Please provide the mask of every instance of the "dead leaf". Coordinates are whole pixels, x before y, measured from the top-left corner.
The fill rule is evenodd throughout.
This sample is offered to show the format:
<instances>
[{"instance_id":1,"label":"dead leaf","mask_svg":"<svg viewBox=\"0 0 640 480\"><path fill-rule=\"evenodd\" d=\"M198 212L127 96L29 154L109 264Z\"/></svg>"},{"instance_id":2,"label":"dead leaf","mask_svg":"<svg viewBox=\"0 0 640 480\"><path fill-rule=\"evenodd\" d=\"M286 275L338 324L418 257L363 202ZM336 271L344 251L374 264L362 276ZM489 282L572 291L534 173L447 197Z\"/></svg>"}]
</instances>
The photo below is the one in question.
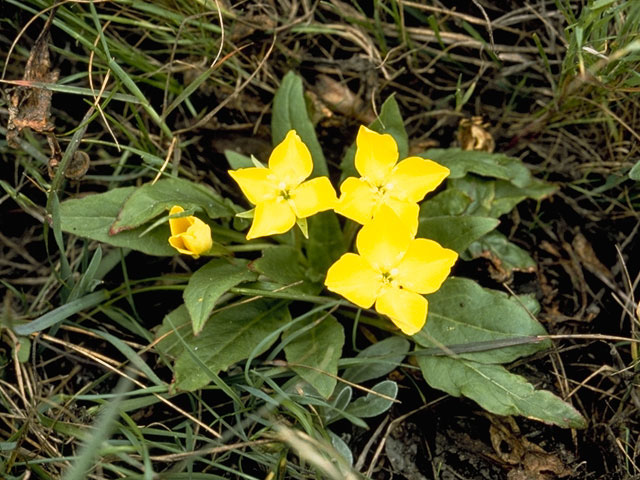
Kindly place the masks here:
<instances>
[{"instance_id":1,"label":"dead leaf","mask_svg":"<svg viewBox=\"0 0 640 480\"><path fill-rule=\"evenodd\" d=\"M69 179L75 180L79 180L84 177L88 170L90 165L90 158L88 154L83 151L78 150L74 154L71 160L67 166L64 172L64 176Z\"/></svg>"},{"instance_id":2,"label":"dead leaf","mask_svg":"<svg viewBox=\"0 0 640 480\"><path fill-rule=\"evenodd\" d=\"M586 269L598 277L605 279L612 283L616 281L610 270L603 264L599 260L592 246L582 233L578 232L574 237L572 241L572 246L575 252Z\"/></svg>"},{"instance_id":3,"label":"dead leaf","mask_svg":"<svg viewBox=\"0 0 640 480\"><path fill-rule=\"evenodd\" d=\"M319 100L333 111L342 115L356 119L364 124L371 124L375 119L375 115L371 110L359 96L352 92L346 84L338 81L327 75L319 74L313 89Z\"/></svg>"},{"instance_id":4,"label":"dead leaf","mask_svg":"<svg viewBox=\"0 0 640 480\"><path fill-rule=\"evenodd\" d=\"M495 147L495 143L493 137L486 129L489 125L489 123L483 123L483 118L479 116L475 116L470 119L467 118L460 120L459 126L457 134L458 140L463 150L471 150L493 152Z\"/></svg>"},{"instance_id":5,"label":"dead leaf","mask_svg":"<svg viewBox=\"0 0 640 480\"><path fill-rule=\"evenodd\" d=\"M51 69L51 64L49 50L50 35L49 30L54 12L53 10L42 31L36 40L31 50L25 69L23 77L24 86L17 86L10 97L9 108L9 118L6 137L9 145L13 148L19 148L17 138L22 129L27 128L43 133L53 132L54 125L50 117L52 91L42 88L38 88L28 85L34 82L45 83L54 83L58 80L59 72Z\"/></svg>"},{"instance_id":6,"label":"dead leaf","mask_svg":"<svg viewBox=\"0 0 640 480\"><path fill-rule=\"evenodd\" d=\"M518 426L513 417L499 417L494 415L484 414L491 422L489 430L491 442L499 460L513 467L506 476L510 480L550 480L565 477L571 474L571 471L557 455L549 453L539 446L529 441L520 431Z\"/></svg>"},{"instance_id":7,"label":"dead leaf","mask_svg":"<svg viewBox=\"0 0 640 480\"><path fill-rule=\"evenodd\" d=\"M51 42L50 27L57 8L53 8L42 30L31 49L25 68L22 80L12 93L9 100L9 116L6 137L8 145L13 148L19 148L18 136L25 127L37 132L45 134L51 151L48 168L51 178L55 173L55 169L59 164L62 158L62 153L60 147L53 131L55 127L51 119L51 102L53 93L50 89L36 87L32 84L44 83L55 84L59 77L59 72L51 67L49 44ZM85 174L88 168L88 156L84 158L81 153L78 162L74 154L71 165L86 164L86 168L79 168L74 167L64 172L67 178L79 179Z\"/></svg>"}]
</instances>

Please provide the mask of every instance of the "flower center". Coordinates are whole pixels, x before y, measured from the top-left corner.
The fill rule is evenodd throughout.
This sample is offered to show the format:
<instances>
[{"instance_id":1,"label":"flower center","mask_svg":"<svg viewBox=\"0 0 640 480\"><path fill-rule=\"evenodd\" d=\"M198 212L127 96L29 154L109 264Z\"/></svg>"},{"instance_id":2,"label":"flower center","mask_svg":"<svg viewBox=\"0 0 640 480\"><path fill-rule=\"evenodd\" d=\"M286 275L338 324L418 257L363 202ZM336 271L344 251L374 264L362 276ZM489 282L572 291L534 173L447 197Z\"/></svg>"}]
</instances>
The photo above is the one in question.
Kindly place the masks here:
<instances>
[{"instance_id":1,"label":"flower center","mask_svg":"<svg viewBox=\"0 0 640 480\"><path fill-rule=\"evenodd\" d=\"M394 268L389 271L385 271L381 272L382 282L385 286L389 286L399 288L400 286L398 282L394 277L398 274L398 268Z\"/></svg>"},{"instance_id":2,"label":"flower center","mask_svg":"<svg viewBox=\"0 0 640 480\"><path fill-rule=\"evenodd\" d=\"M284 200L290 200L291 198L290 190L289 189L285 183L286 182L279 182L278 186L277 187L279 192L278 193L278 197Z\"/></svg>"},{"instance_id":3,"label":"flower center","mask_svg":"<svg viewBox=\"0 0 640 480\"><path fill-rule=\"evenodd\" d=\"M387 196L392 195L392 191L394 190L394 184L390 182L386 184L384 181L374 182L368 178L362 177L369 186L378 199L378 201L384 200Z\"/></svg>"}]
</instances>

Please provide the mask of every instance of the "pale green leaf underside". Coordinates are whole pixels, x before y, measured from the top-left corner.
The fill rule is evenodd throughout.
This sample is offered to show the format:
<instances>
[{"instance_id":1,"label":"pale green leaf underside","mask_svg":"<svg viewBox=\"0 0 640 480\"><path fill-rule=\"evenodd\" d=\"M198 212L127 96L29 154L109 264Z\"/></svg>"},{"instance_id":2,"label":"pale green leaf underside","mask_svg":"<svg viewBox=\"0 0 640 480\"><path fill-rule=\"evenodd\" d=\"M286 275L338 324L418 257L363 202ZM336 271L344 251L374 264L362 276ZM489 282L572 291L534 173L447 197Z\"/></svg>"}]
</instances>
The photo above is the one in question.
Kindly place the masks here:
<instances>
[{"instance_id":1,"label":"pale green leaf underside","mask_svg":"<svg viewBox=\"0 0 640 480\"><path fill-rule=\"evenodd\" d=\"M398 336L392 336L371 345L365 349L359 352L355 360L359 360L361 363L350 366L343 371L342 376L344 379L354 383L359 383L385 376L401 364L409 350L410 344L405 338Z\"/></svg>"},{"instance_id":2,"label":"pale green leaf underside","mask_svg":"<svg viewBox=\"0 0 640 480\"><path fill-rule=\"evenodd\" d=\"M490 412L501 415L519 415L567 428L586 428L586 420L576 409L550 392L536 389L523 377L508 372L504 367L497 365L488 365L466 360L446 357L418 357L418 363L427 382L432 387L446 392L454 396L464 396L477 402L481 407Z\"/></svg>"},{"instance_id":3,"label":"pale green leaf underside","mask_svg":"<svg viewBox=\"0 0 640 480\"><path fill-rule=\"evenodd\" d=\"M373 393L367 393L365 397L360 397L352 402L345 410L348 413L357 417L364 418L374 417L383 413L389 409L393 403L391 400ZM372 387L372 391L395 400L398 390L398 386L395 381L385 380Z\"/></svg>"}]
</instances>

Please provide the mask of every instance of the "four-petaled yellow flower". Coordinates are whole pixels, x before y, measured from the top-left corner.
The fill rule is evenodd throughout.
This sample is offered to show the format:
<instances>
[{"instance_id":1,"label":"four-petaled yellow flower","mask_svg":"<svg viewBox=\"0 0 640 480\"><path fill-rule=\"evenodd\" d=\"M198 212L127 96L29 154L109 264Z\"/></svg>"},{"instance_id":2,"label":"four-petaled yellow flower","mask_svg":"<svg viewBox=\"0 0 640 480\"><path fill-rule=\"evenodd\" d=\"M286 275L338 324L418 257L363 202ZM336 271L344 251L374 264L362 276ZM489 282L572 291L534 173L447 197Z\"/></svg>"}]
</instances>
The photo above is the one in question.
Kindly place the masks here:
<instances>
[{"instance_id":1,"label":"four-petaled yellow flower","mask_svg":"<svg viewBox=\"0 0 640 480\"><path fill-rule=\"evenodd\" d=\"M202 254L210 250L213 244L211 234L211 230L210 226L195 216L188 216L177 218L170 218L169 221L171 235L169 239L169 244L181 253L193 256L196 259ZM185 211L181 206L176 205L171 208L170 216Z\"/></svg>"},{"instance_id":2,"label":"four-petaled yellow flower","mask_svg":"<svg viewBox=\"0 0 640 480\"><path fill-rule=\"evenodd\" d=\"M417 232L419 209L417 202L422 200L426 194L434 190L449 174L449 169L433 161L417 157L409 157L397 163L399 155L397 145L393 137L388 134L380 134L361 125L356 140L355 167L361 178L347 177L340 187L341 195L335 211L340 214L364 225L374 217L382 205L390 207L410 229L413 234Z\"/></svg>"},{"instance_id":3,"label":"four-petaled yellow flower","mask_svg":"<svg viewBox=\"0 0 640 480\"><path fill-rule=\"evenodd\" d=\"M275 147L268 161L268 168L244 168L229 172L248 199L255 207L252 225L247 235L247 239L283 233L292 228L298 218L303 219L322 211L332 209L337 201L336 192L327 177L319 177L305 182L312 172L313 166L311 155L307 147L294 130L290 130L283 141Z\"/></svg>"},{"instance_id":4,"label":"four-petaled yellow flower","mask_svg":"<svg viewBox=\"0 0 640 480\"><path fill-rule=\"evenodd\" d=\"M327 273L325 284L329 290L341 295L362 308L370 308L375 302L375 309L380 313L386 315L407 335L412 335L420 331L426 322L428 301L421 295L436 292L445 280L458 257L457 252L445 248L434 241L421 238L415 239L410 227L398 217L390 207L382 205L373 220L363 226L356 238L357 253L346 253L331 266Z\"/></svg>"}]
</instances>

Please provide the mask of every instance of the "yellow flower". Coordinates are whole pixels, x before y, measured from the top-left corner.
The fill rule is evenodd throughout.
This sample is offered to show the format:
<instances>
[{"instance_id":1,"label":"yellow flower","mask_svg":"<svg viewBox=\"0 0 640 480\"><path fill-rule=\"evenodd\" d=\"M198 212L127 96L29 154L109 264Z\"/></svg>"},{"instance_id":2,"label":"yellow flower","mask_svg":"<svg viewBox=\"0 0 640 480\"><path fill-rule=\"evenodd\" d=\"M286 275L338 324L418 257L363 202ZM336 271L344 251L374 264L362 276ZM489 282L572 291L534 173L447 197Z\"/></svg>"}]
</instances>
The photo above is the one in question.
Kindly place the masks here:
<instances>
[{"instance_id":1,"label":"yellow flower","mask_svg":"<svg viewBox=\"0 0 640 480\"><path fill-rule=\"evenodd\" d=\"M386 315L407 335L412 335L420 331L426 322L428 302L422 295L437 291L448 275L458 256L455 251L444 248L434 241L421 238L416 239L408 226L389 207L382 205L374 219L362 227L356 238L356 244L359 254L346 253L329 268L325 282L328 289L341 295L362 308L370 308L375 302L375 309L380 313Z\"/></svg>"},{"instance_id":2,"label":"yellow flower","mask_svg":"<svg viewBox=\"0 0 640 480\"><path fill-rule=\"evenodd\" d=\"M190 255L197 259L202 254L210 250L213 244L211 234L211 227L195 216L187 216L178 218L170 218L169 222L171 234L169 241L170 245L183 254ZM176 205L171 208L170 216L185 211L181 206Z\"/></svg>"},{"instance_id":3,"label":"yellow flower","mask_svg":"<svg viewBox=\"0 0 640 480\"><path fill-rule=\"evenodd\" d=\"M419 208L417 204L428 193L436 188L449 174L449 169L433 161L417 157L409 157L397 163L399 155L397 145L393 137L388 134L380 134L361 125L356 140L355 167L361 178L347 177L340 187L341 195L335 211L346 217L364 225L376 215L382 205L387 205L409 226L413 234L417 232Z\"/></svg>"},{"instance_id":4,"label":"yellow flower","mask_svg":"<svg viewBox=\"0 0 640 480\"><path fill-rule=\"evenodd\" d=\"M229 172L250 202L256 206L252 225L247 235L247 239L282 233L292 228L298 218L303 219L322 211L332 209L337 201L336 192L327 177L320 177L304 182L313 170L312 158L308 149L294 130L290 130L283 141L275 147L268 161L268 168L244 168Z\"/></svg>"}]
</instances>

